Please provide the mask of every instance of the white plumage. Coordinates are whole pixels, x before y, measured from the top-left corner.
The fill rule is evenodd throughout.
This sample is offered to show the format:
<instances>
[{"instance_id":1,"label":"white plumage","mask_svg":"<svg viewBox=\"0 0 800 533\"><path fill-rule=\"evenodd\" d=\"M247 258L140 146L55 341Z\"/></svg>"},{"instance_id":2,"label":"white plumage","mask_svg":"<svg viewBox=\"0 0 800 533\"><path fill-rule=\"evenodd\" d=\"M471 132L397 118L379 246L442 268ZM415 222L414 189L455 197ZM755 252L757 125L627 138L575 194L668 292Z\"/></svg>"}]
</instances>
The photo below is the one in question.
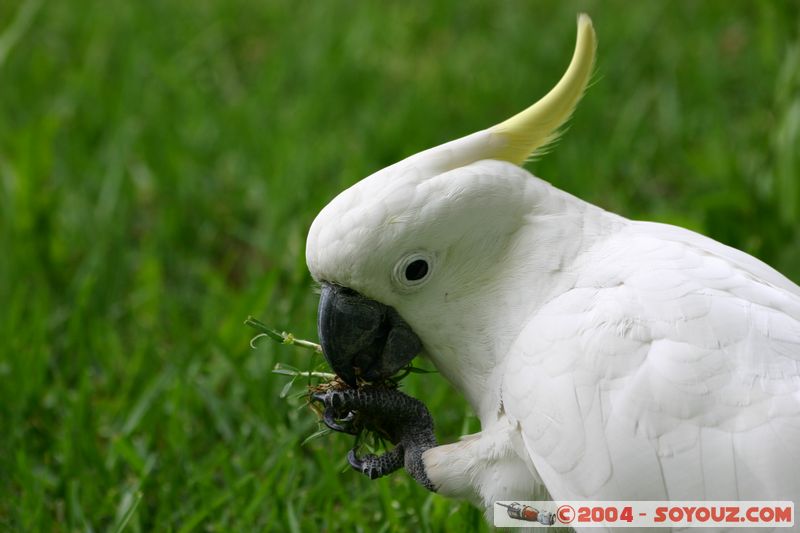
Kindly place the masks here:
<instances>
[{"instance_id":1,"label":"white plumage","mask_svg":"<svg viewBox=\"0 0 800 533\"><path fill-rule=\"evenodd\" d=\"M800 289L755 259L737 254L688 231L653 224L629 222L582 255L575 266L580 273L573 286L540 308L525 326L509 354L502 389L507 415L520 424L526 448L549 490L562 499L613 499L628 495L653 500L705 499L730 500L785 499L800 495L800 482L794 462L800 453ZM539 375L538 386L532 388L525 377Z\"/></svg>"},{"instance_id":2,"label":"white plumage","mask_svg":"<svg viewBox=\"0 0 800 533\"><path fill-rule=\"evenodd\" d=\"M451 444L435 447L423 455L427 475L442 494L470 499L490 511L495 500L542 498L543 491L558 500L800 500L800 288L760 260L693 232L668 225L626 220L560 191L517 166L568 117L587 83L594 55L594 34L588 17L581 16L575 58L561 83L540 103L504 123L416 155L364 179L332 201L317 217L308 236L307 261L314 278L340 284L396 309L423 342L427 356L467 398L481 420L482 431ZM429 279L414 288L401 286L391 275L400 260L421 250L431 258Z\"/></svg>"}]
</instances>

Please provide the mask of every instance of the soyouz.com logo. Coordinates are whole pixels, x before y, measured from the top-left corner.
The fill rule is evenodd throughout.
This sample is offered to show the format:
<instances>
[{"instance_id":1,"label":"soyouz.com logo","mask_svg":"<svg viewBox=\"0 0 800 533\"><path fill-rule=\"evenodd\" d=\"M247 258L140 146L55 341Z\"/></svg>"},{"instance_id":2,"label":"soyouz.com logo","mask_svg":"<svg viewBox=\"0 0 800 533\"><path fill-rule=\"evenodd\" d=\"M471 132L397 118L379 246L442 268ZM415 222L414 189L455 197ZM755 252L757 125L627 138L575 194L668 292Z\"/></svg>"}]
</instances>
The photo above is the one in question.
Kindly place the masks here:
<instances>
[{"instance_id":1,"label":"soyouz.com logo","mask_svg":"<svg viewBox=\"0 0 800 533\"><path fill-rule=\"evenodd\" d=\"M494 507L494 526L499 527L547 527L551 526L590 527L714 527L723 526L727 528L768 526L789 528L794 526L794 503L790 501L560 501L497 501Z\"/></svg>"}]
</instances>

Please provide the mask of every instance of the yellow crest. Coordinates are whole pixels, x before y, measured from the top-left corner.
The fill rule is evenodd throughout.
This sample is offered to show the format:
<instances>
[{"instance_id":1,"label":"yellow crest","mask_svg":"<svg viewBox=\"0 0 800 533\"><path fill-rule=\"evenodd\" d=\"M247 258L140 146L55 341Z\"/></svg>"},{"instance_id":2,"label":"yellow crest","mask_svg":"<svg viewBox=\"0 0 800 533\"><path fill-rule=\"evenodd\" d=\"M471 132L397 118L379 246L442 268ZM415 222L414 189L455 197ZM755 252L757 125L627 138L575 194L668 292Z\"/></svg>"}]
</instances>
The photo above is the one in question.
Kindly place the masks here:
<instances>
[{"instance_id":1,"label":"yellow crest","mask_svg":"<svg viewBox=\"0 0 800 533\"><path fill-rule=\"evenodd\" d=\"M592 73L595 58L596 36L589 16L581 13L578 18L578 29L575 49L570 65L556 86L537 102L521 112L489 129L493 133L498 134L504 141L491 157L521 165L537 151L558 137L558 129L571 115L576 105L582 96Z\"/></svg>"}]
</instances>

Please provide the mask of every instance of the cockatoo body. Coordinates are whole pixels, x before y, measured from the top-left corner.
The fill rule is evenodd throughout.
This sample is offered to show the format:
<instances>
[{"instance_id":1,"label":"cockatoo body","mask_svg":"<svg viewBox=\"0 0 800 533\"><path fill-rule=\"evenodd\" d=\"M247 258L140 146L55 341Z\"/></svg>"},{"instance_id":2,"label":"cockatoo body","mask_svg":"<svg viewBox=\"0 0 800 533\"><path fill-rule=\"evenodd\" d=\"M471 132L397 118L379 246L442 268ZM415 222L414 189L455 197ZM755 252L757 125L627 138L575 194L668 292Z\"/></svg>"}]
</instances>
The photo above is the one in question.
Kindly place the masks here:
<instances>
[{"instance_id":1,"label":"cockatoo body","mask_svg":"<svg viewBox=\"0 0 800 533\"><path fill-rule=\"evenodd\" d=\"M580 16L575 54L568 70L555 89L529 109L496 126L414 155L361 181L335 198L314 221L307 242L307 262L313 277L323 285L319 335L335 371L355 384L355 377L384 378L408 362L419 348L467 399L480 419L482 431L451 444L423 446L414 463L425 474L417 480L444 495L469 499L491 513L494 500L550 498L562 500L800 500L800 288L760 260L688 230L663 224L631 221L580 200L535 177L519 166L568 118L584 90L593 66L595 39L590 19Z\"/></svg>"}]
</instances>

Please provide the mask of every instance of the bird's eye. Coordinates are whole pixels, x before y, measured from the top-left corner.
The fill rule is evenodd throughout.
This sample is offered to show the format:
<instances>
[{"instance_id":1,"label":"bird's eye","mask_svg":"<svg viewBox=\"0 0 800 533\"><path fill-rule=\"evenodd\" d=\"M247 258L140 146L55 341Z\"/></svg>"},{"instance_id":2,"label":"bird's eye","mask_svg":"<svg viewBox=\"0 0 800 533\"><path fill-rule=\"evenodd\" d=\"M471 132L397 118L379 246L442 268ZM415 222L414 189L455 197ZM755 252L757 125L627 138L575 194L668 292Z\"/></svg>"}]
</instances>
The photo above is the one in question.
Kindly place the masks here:
<instances>
[{"instance_id":1,"label":"bird's eye","mask_svg":"<svg viewBox=\"0 0 800 533\"><path fill-rule=\"evenodd\" d=\"M400 289L404 291L417 288L428 281L434 268L434 255L424 251L418 251L403 256L396 264L394 268L393 275L395 283Z\"/></svg>"},{"instance_id":2,"label":"bird's eye","mask_svg":"<svg viewBox=\"0 0 800 533\"><path fill-rule=\"evenodd\" d=\"M405 276L406 280L411 281L418 281L422 279L427 275L429 267L427 262L423 259L417 259L408 264L405 270Z\"/></svg>"}]
</instances>

